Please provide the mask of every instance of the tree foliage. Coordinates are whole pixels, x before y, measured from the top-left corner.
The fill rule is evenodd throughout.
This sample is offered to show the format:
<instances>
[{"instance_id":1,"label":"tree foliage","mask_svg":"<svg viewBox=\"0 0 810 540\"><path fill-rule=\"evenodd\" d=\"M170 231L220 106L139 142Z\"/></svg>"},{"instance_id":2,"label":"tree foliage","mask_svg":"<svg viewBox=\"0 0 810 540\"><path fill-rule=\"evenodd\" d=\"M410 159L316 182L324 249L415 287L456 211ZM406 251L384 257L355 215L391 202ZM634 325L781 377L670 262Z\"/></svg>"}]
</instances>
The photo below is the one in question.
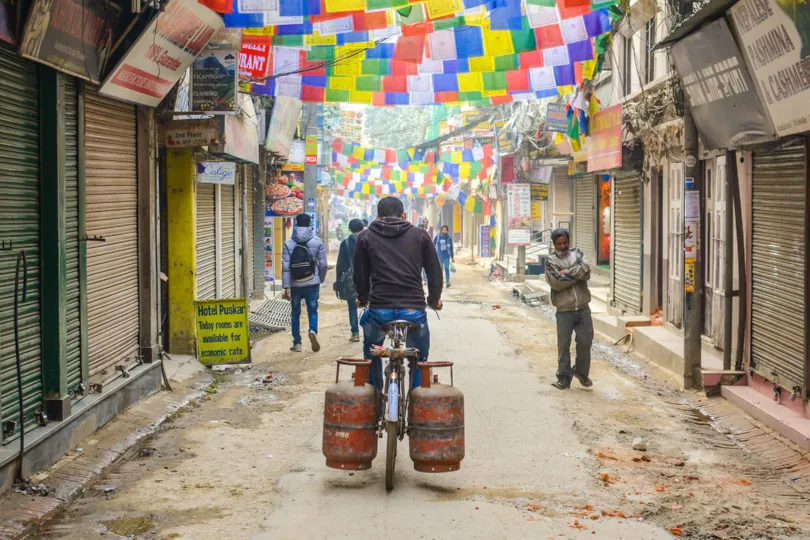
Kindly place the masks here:
<instances>
[{"instance_id":1,"label":"tree foliage","mask_svg":"<svg viewBox=\"0 0 810 540\"><path fill-rule=\"evenodd\" d=\"M426 140L427 132L431 119L431 108L419 106L405 106L401 107L366 107L364 122L364 134L370 145L380 148L401 149L412 147Z\"/></svg>"}]
</instances>

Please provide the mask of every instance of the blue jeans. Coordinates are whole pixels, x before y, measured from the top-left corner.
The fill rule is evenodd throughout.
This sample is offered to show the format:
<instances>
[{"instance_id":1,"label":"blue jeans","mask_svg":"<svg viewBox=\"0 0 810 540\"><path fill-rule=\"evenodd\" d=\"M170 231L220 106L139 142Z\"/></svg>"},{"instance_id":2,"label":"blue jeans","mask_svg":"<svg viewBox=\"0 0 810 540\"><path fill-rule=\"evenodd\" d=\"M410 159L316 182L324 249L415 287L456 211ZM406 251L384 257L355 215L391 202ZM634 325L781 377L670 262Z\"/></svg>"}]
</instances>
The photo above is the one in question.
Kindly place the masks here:
<instances>
[{"instance_id":1,"label":"blue jeans","mask_svg":"<svg viewBox=\"0 0 810 540\"><path fill-rule=\"evenodd\" d=\"M358 311L356 304L356 297L354 297L348 300L347 299L350 326L352 335L359 335Z\"/></svg>"},{"instance_id":2,"label":"blue jeans","mask_svg":"<svg viewBox=\"0 0 810 540\"><path fill-rule=\"evenodd\" d=\"M451 279L450 278L450 271L451 259L449 254L445 254L440 252L439 254L439 258L441 265L444 270L445 274L445 283L450 283Z\"/></svg>"},{"instance_id":3,"label":"blue jeans","mask_svg":"<svg viewBox=\"0 0 810 540\"><path fill-rule=\"evenodd\" d=\"M383 345L386 335L381 328L387 323L397 320L404 320L417 324L419 329L408 334L405 346L419 349L419 362L427 362L430 345L430 333L427 321L427 314L425 310L403 309L367 309L363 314L360 320L364 331L364 340L363 344L364 358L372 360L370 383L381 391L383 378L381 358L374 357L370 354L372 346L379 346ZM413 388L418 387L421 383L420 371L416 368L411 360L409 368L413 374Z\"/></svg>"},{"instance_id":4,"label":"blue jeans","mask_svg":"<svg viewBox=\"0 0 810 540\"><path fill-rule=\"evenodd\" d=\"M310 331L317 333L318 329L318 314L319 286L309 286L305 287L290 288L290 293L292 305L291 321L293 340L294 345L302 343L300 332L301 300L304 300L306 304Z\"/></svg>"}]
</instances>

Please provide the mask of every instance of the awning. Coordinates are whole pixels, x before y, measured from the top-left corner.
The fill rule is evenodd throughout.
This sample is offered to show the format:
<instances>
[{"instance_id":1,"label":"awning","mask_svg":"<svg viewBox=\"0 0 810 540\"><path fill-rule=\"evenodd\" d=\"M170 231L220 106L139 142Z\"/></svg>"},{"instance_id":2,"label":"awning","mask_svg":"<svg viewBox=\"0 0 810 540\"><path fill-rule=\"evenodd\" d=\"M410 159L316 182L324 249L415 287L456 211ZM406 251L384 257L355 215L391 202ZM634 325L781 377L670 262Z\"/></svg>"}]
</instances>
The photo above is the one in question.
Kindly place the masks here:
<instances>
[{"instance_id":1,"label":"awning","mask_svg":"<svg viewBox=\"0 0 810 540\"><path fill-rule=\"evenodd\" d=\"M654 46L653 50L667 47L687 36L702 26L706 23L711 22L725 15L726 11L735 4L739 0L712 0L698 11L690 17L685 19L673 28L668 36Z\"/></svg>"}]
</instances>

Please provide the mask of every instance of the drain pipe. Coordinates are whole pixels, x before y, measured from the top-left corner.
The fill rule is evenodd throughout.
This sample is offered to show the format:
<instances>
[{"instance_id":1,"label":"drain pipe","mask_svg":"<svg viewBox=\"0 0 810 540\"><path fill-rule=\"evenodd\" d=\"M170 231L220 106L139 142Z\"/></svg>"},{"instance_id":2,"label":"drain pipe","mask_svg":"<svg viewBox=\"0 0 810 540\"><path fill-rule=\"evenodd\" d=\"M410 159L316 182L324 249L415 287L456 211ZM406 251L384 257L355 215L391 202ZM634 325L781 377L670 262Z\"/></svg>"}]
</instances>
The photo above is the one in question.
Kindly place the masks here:
<instances>
[{"instance_id":1,"label":"drain pipe","mask_svg":"<svg viewBox=\"0 0 810 540\"><path fill-rule=\"evenodd\" d=\"M734 188L734 178L736 174L736 153L732 150L726 150L725 157L725 206L724 225L725 235L724 286L724 319L723 354L723 369L727 371L731 369L732 345L733 293L733 258L734 248L733 237L734 233L733 224L734 211L731 205Z\"/></svg>"},{"instance_id":2,"label":"drain pipe","mask_svg":"<svg viewBox=\"0 0 810 540\"><path fill-rule=\"evenodd\" d=\"M733 200L735 224L737 239L738 283L738 312L737 345L735 357L735 370L739 371L743 370L743 358L748 311L747 304L747 281L746 270L745 241L742 218L740 187L737 165L737 160L735 159L731 179L733 186L731 190ZM740 163L744 162L744 158L740 157Z\"/></svg>"},{"instance_id":3,"label":"drain pipe","mask_svg":"<svg viewBox=\"0 0 810 540\"><path fill-rule=\"evenodd\" d=\"M14 307L14 333L19 407L20 439L20 447L18 461L17 478L20 482L24 482L23 471L25 444L25 416L22 377L22 369L20 351L19 328L19 291L20 269L22 264L23 274L22 303L26 302L27 292L27 262L24 250L20 251L17 260L15 274Z\"/></svg>"}]
</instances>

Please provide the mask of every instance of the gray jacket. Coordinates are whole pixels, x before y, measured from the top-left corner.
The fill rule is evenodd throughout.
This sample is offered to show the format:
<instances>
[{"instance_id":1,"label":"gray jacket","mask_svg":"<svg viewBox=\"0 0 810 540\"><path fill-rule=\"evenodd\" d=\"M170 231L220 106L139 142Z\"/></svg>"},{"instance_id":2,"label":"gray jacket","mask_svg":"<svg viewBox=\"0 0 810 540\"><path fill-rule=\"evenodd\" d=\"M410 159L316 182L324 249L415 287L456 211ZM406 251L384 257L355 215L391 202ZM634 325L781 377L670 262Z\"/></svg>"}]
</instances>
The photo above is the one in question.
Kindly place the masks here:
<instances>
[{"instance_id":1,"label":"gray jacket","mask_svg":"<svg viewBox=\"0 0 810 540\"><path fill-rule=\"evenodd\" d=\"M590 278L590 266L585 262L583 253L578 249L570 249L566 254L562 256L554 250L546 259L545 272L545 277L551 288L551 299L558 312L568 312L583 309L591 302L591 295L587 283Z\"/></svg>"},{"instance_id":2,"label":"gray jacket","mask_svg":"<svg viewBox=\"0 0 810 540\"><path fill-rule=\"evenodd\" d=\"M282 286L284 289L313 286L322 284L326 278L327 268L327 262L325 248L323 242L315 236L313 229L310 227L301 227L295 226L290 239L284 243L282 254ZM306 243L311 255L317 262L318 271L313 279L304 283L292 282L290 274L290 259L291 253L295 248L297 243Z\"/></svg>"}]
</instances>

